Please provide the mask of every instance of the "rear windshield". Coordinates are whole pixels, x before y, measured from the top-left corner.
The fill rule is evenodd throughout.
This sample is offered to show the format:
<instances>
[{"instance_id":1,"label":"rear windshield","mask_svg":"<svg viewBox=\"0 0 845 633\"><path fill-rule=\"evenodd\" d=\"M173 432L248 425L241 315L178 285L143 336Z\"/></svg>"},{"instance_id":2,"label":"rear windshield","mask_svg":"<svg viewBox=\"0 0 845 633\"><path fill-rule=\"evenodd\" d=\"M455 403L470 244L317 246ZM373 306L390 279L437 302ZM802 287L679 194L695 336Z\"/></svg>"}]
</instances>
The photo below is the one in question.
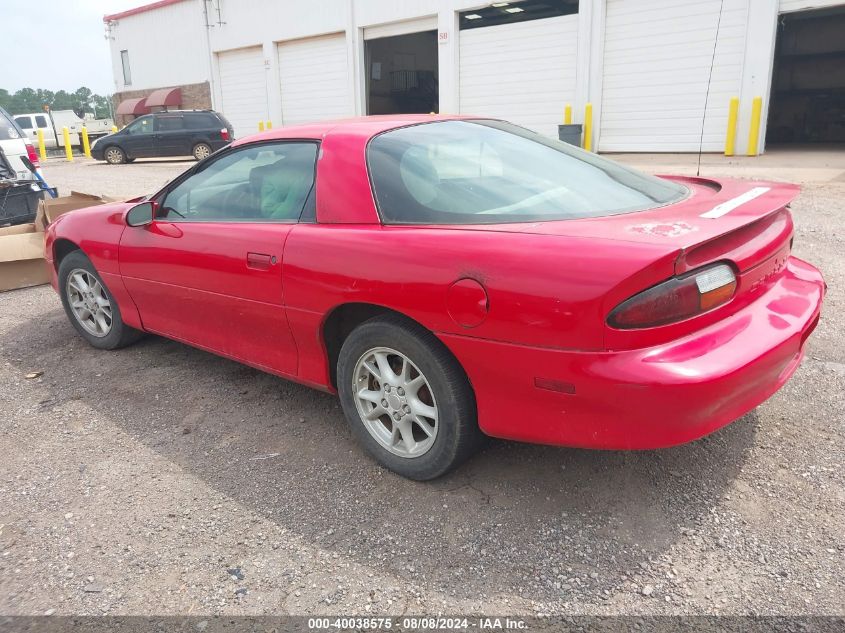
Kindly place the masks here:
<instances>
[{"instance_id":1,"label":"rear windshield","mask_svg":"<svg viewBox=\"0 0 845 633\"><path fill-rule=\"evenodd\" d=\"M17 139L22 137L21 131L17 124L13 121L6 111L0 108L0 140L4 140Z\"/></svg>"},{"instance_id":2,"label":"rear windshield","mask_svg":"<svg viewBox=\"0 0 845 633\"><path fill-rule=\"evenodd\" d=\"M474 224L528 222L585 218L619 214L661 206L682 199L688 191L679 184L643 174L593 154L504 122L476 120L433 122L389 131L370 140L367 153L368 165L380 214L384 222L404 224Z\"/></svg>"}]
</instances>

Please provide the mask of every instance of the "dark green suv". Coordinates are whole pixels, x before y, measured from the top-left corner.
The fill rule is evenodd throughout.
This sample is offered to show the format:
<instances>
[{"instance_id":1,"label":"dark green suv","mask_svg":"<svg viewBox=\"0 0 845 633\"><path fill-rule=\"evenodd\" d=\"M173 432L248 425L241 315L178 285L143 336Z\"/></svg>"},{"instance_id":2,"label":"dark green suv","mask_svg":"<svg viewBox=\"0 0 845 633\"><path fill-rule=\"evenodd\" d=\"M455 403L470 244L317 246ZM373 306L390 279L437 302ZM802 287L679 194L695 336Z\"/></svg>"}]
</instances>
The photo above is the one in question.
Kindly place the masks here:
<instances>
[{"instance_id":1,"label":"dark green suv","mask_svg":"<svg viewBox=\"0 0 845 633\"><path fill-rule=\"evenodd\" d=\"M224 116L212 110L184 110L157 112L139 117L118 132L97 139L91 149L93 158L115 164L131 162L137 158L187 156L202 160L215 151L227 145L233 138L233 128Z\"/></svg>"}]
</instances>

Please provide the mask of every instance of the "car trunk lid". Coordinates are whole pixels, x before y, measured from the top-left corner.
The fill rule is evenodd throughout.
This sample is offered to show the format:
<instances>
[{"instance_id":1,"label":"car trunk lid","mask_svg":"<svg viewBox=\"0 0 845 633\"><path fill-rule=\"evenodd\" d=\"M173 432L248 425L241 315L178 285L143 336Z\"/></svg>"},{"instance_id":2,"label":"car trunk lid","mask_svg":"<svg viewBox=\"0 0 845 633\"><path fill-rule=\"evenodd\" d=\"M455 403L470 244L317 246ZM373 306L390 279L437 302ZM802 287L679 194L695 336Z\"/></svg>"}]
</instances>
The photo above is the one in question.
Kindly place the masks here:
<instances>
[{"instance_id":1,"label":"car trunk lid","mask_svg":"<svg viewBox=\"0 0 845 633\"><path fill-rule=\"evenodd\" d=\"M634 269L606 295L603 308L606 315L623 301L675 275L680 275L716 262L727 262L736 269L737 287L733 300L719 308L677 324L615 334L607 343L619 348L641 346L646 340L652 344L706 325L740 308L778 280L785 269L791 246L793 223L787 206L799 192L798 186L785 183L680 177L670 177L690 189L688 195L678 202L647 210L595 218L476 227L480 229L590 239L598 250L609 241L630 243L652 250L652 263L641 269Z\"/></svg>"},{"instance_id":2,"label":"car trunk lid","mask_svg":"<svg viewBox=\"0 0 845 633\"><path fill-rule=\"evenodd\" d=\"M544 234L555 234L646 243L679 251L675 269L678 274L713 261L729 258L742 272L769 258L788 242L792 232L792 220L786 207L799 192L797 185L763 181L715 180L700 178L666 176L688 187L690 194L679 202L643 211L589 219L531 223L506 226L502 224L495 229Z\"/></svg>"}]
</instances>

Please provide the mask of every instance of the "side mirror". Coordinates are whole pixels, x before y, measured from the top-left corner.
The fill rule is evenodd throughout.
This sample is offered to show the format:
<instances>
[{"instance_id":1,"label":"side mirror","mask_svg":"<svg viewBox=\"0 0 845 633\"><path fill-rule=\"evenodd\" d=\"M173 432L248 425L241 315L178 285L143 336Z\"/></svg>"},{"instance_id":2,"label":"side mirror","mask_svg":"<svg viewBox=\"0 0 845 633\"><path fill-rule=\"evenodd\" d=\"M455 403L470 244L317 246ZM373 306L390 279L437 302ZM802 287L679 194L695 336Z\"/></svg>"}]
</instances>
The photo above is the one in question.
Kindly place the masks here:
<instances>
[{"instance_id":1,"label":"side mirror","mask_svg":"<svg viewBox=\"0 0 845 633\"><path fill-rule=\"evenodd\" d=\"M136 227L145 226L151 224L154 218L156 206L154 202L143 202L131 208L126 215L126 224L131 227Z\"/></svg>"}]
</instances>

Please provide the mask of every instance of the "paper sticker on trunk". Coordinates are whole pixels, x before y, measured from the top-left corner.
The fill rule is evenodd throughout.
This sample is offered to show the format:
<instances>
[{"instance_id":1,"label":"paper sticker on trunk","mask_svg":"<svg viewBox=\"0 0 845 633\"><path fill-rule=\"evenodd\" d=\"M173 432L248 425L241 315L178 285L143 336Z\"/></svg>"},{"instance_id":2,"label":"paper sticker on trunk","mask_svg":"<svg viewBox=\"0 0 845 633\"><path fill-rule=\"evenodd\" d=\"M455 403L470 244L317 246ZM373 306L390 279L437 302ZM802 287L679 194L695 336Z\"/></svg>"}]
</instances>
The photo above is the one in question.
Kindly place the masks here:
<instances>
[{"instance_id":1,"label":"paper sticker on trunk","mask_svg":"<svg viewBox=\"0 0 845 633\"><path fill-rule=\"evenodd\" d=\"M742 205L770 191L770 187L755 187L737 197L722 203L716 206L710 210L700 215L701 218L715 219L723 216Z\"/></svg>"}]
</instances>

